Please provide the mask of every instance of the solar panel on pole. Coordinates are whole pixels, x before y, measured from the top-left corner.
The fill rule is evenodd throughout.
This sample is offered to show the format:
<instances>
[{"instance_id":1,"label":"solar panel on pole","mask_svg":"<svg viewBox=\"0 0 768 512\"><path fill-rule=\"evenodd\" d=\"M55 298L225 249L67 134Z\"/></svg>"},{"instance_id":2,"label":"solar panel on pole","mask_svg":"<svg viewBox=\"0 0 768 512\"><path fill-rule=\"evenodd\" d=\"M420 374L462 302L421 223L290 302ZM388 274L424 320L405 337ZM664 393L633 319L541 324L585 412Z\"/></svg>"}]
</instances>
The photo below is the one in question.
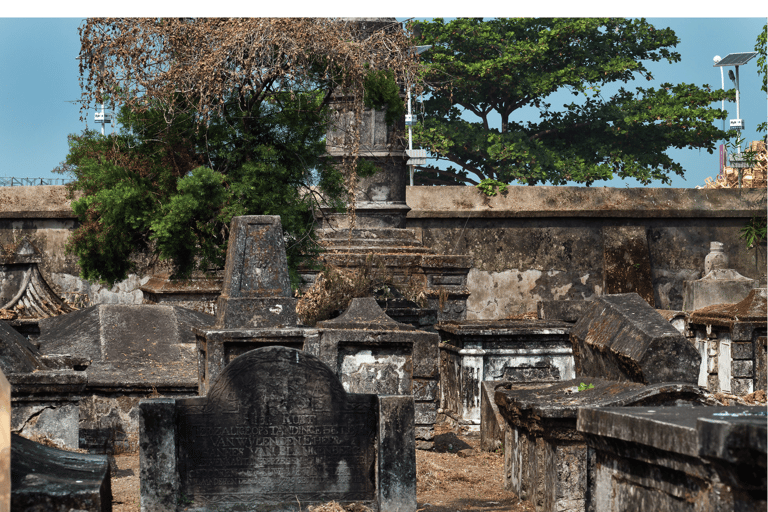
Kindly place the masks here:
<instances>
[{"instance_id":1,"label":"solar panel on pole","mask_svg":"<svg viewBox=\"0 0 768 512\"><path fill-rule=\"evenodd\" d=\"M738 66L743 65L753 58L759 54L756 52L742 52L740 53L733 53L728 55L715 64L713 67L734 66Z\"/></svg>"}]
</instances>

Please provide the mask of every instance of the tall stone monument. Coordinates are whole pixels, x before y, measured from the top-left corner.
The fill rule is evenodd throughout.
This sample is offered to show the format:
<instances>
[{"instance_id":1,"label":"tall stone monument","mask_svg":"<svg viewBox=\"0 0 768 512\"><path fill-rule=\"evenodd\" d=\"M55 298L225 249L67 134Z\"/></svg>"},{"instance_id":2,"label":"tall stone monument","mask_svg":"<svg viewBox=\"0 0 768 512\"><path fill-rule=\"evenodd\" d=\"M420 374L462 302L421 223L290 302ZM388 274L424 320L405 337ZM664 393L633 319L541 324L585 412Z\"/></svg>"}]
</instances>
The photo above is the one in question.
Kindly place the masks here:
<instances>
[{"instance_id":1,"label":"tall stone monument","mask_svg":"<svg viewBox=\"0 0 768 512\"><path fill-rule=\"evenodd\" d=\"M278 345L303 350L308 337L314 339L319 335L317 330L299 326L296 311L296 299L292 297L285 245L279 216L240 216L232 219L221 295L217 300L215 325L209 327L203 326L195 330L198 353L198 394L206 395L226 365L242 354L263 346Z\"/></svg>"},{"instance_id":2,"label":"tall stone monument","mask_svg":"<svg viewBox=\"0 0 768 512\"><path fill-rule=\"evenodd\" d=\"M292 326L297 324L296 308L296 299L292 298L284 240L279 216L240 216L232 219L222 290L217 302L216 327L224 328Z\"/></svg>"}]
</instances>

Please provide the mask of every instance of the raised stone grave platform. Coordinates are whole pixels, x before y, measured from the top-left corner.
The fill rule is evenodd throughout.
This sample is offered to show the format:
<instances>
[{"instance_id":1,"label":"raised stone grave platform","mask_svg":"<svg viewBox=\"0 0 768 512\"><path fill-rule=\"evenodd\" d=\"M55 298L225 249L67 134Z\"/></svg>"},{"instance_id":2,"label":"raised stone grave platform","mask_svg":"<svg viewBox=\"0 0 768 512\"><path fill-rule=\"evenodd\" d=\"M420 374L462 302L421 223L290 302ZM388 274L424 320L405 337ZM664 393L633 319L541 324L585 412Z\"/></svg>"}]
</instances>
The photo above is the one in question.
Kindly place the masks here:
<instances>
[{"instance_id":1,"label":"raised stone grave platform","mask_svg":"<svg viewBox=\"0 0 768 512\"><path fill-rule=\"evenodd\" d=\"M745 395L760 389L766 390L766 316L768 312L765 288L758 288L750 291L746 298L735 304L722 304L705 307L691 313L688 324L693 336L693 341L701 356L701 363L698 379L698 384L712 392L725 392L740 395Z\"/></svg>"},{"instance_id":2,"label":"raised stone grave platform","mask_svg":"<svg viewBox=\"0 0 768 512\"><path fill-rule=\"evenodd\" d=\"M254 350L240 356L226 367L206 397L182 399L148 399L140 403L141 441L141 505L144 512L178 510L199 511L286 510L305 510L307 506L333 500L342 503L359 502L377 510L416 511L415 449L413 397L347 393L332 369L310 354L285 347L275 346Z\"/></svg>"},{"instance_id":3,"label":"raised stone grave platform","mask_svg":"<svg viewBox=\"0 0 768 512\"><path fill-rule=\"evenodd\" d=\"M90 455L70 452L42 445L16 435L11 436L11 509L30 512L59 511L111 512L112 506L110 471L109 461L106 455Z\"/></svg>"},{"instance_id":4,"label":"raised stone grave platform","mask_svg":"<svg viewBox=\"0 0 768 512\"><path fill-rule=\"evenodd\" d=\"M764 407L654 407L624 407L584 408L579 410L577 429L586 439L588 448L586 510L605 511L641 511L652 510L660 512L695 511L766 511L766 411Z\"/></svg>"},{"instance_id":5,"label":"raised stone grave platform","mask_svg":"<svg viewBox=\"0 0 768 512\"><path fill-rule=\"evenodd\" d=\"M417 444L418 448L431 448L438 408L439 388L438 352L439 338L438 334L417 330L411 325L397 322L384 313L374 298L356 298L342 315L334 319L320 322L316 325L322 334L319 338L308 340L305 350L317 356L335 371L346 391L354 393L372 393L380 395L413 395L415 402L415 423Z\"/></svg>"},{"instance_id":6,"label":"raised stone grave platform","mask_svg":"<svg viewBox=\"0 0 768 512\"><path fill-rule=\"evenodd\" d=\"M39 363L20 367L7 375L14 387L13 408L13 431L34 439L46 438L61 447L71 449L82 448L97 453L111 453L116 449L135 452L138 448L137 402L149 395L159 393L172 396L193 396L197 394L197 358L192 327L213 323L212 316L175 306L110 304L95 306L65 315L41 320ZM34 347L30 348L25 353L34 355Z\"/></svg>"},{"instance_id":7,"label":"raised stone grave platform","mask_svg":"<svg viewBox=\"0 0 768 512\"><path fill-rule=\"evenodd\" d=\"M483 381L530 382L552 382L571 379L575 377L572 350L569 335L572 325L563 322L540 320L498 320L484 321L443 322L435 326L440 336L441 410L462 428L475 431L481 429L481 385Z\"/></svg>"},{"instance_id":8,"label":"raised stone grave platform","mask_svg":"<svg viewBox=\"0 0 768 512\"><path fill-rule=\"evenodd\" d=\"M549 384L509 384L496 388L494 399L504 420L504 486L522 498L533 502L537 511L556 512L582 512L586 510L587 474L587 448L585 438L577 429L577 414L580 407L602 407L660 405L707 404L709 400L698 386L686 383L664 383L648 385L630 382L620 382L592 378Z\"/></svg>"}]
</instances>

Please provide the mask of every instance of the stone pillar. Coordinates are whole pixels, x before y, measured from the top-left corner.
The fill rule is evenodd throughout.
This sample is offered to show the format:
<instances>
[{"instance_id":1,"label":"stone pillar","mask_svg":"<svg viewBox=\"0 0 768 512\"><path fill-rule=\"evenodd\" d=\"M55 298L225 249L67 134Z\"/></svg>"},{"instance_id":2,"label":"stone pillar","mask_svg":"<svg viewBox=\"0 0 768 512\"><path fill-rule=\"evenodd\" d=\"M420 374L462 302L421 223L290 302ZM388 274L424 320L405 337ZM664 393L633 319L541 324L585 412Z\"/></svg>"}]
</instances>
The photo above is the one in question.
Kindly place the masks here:
<instances>
[{"instance_id":1,"label":"stone pillar","mask_svg":"<svg viewBox=\"0 0 768 512\"><path fill-rule=\"evenodd\" d=\"M379 396L378 467L378 501L380 510L391 512L412 512L417 509L416 492L416 467L414 421L414 402L412 396Z\"/></svg>"},{"instance_id":2,"label":"stone pillar","mask_svg":"<svg viewBox=\"0 0 768 512\"><path fill-rule=\"evenodd\" d=\"M355 192L356 210L356 227L361 228L405 228L406 213L410 210L405 201L405 189L408 179L407 158L403 144L404 120L400 119L392 126L387 126L385 118L386 111L365 108L361 115L360 140L359 157L371 162L381 170L372 176L359 179ZM343 103L348 99L339 94L332 100L336 113L329 125L326 138L326 144L328 155L338 162L350 151L344 148L344 134L354 127L354 115ZM401 30L395 18L352 18L349 20L357 24L360 38L365 39L373 30ZM349 220L346 214L335 214L324 210L324 227L343 228L349 226Z\"/></svg>"},{"instance_id":3,"label":"stone pillar","mask_svg":"<svg viewBox=\"0 0 768 512\"><path fill-rule=\"evenodd\" d=\"M11 462L11 437L10 433L11 423L11 386L2 371L0 371L0 512L10 512L11 494L11 476L10 472Z\"/></svg>"},{"instance_id":4,"label":"stone pillar","mask_svg":"<svg viewBox=\"0 0 768 512\"><path fill-rule=\"evenodd\" d=\"M225 270L221 294L217 301L216 327L221 328L296 326L298 321L295 310L296 299L292 299L284 239L279 216L242 216L232 218Z\"/></svg>"}]
</instances>

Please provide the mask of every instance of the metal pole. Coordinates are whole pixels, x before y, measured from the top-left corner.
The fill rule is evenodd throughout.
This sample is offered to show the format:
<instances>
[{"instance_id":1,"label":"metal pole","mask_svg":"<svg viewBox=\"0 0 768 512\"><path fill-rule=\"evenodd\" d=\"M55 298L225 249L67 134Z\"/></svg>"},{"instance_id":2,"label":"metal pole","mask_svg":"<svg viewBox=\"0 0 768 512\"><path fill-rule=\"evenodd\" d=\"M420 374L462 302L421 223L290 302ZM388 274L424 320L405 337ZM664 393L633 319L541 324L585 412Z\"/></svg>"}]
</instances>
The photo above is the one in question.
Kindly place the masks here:
<instances>
[{"instance_id":1,"label":"metal pole","mask_svg":"<svg viewBox=\"0 0 768 512\"><path fill-rule=\"evenodd\" d=\"M412 114L411 100L411 96L410 83L407 88L407 93L408 111L409 119ZM410 186L414 186L414 165L409 165L410 182ZM409 151L413 149L412 146L412 126L410 125L408 126L409 140Z\"/></svg>"},{"instance_id":2,"label":"metal pole","mask_svg":"<svg viewBox=\"0 0 768 512\"><path fill-rule=\"evenodd\" d=\"M737 64L735 67L735 77L736 93L737 119L741 119L740 112L740 104L739 81L739 67Z\"/></svg>"},{"instance_id":3,"label":"metal pole","mask_svg":"<svg viewBox=\"0 0 768 512\"><path fill-rule=\"evenodd\" d=\"M720 67L721 75L721 87L724 92L724 72L723 67ZM725 99L721 100L721 112L724 111L724 100ZM725 119L723 119L723 131L725 131Z\"/></svg>"}]
</instances>

